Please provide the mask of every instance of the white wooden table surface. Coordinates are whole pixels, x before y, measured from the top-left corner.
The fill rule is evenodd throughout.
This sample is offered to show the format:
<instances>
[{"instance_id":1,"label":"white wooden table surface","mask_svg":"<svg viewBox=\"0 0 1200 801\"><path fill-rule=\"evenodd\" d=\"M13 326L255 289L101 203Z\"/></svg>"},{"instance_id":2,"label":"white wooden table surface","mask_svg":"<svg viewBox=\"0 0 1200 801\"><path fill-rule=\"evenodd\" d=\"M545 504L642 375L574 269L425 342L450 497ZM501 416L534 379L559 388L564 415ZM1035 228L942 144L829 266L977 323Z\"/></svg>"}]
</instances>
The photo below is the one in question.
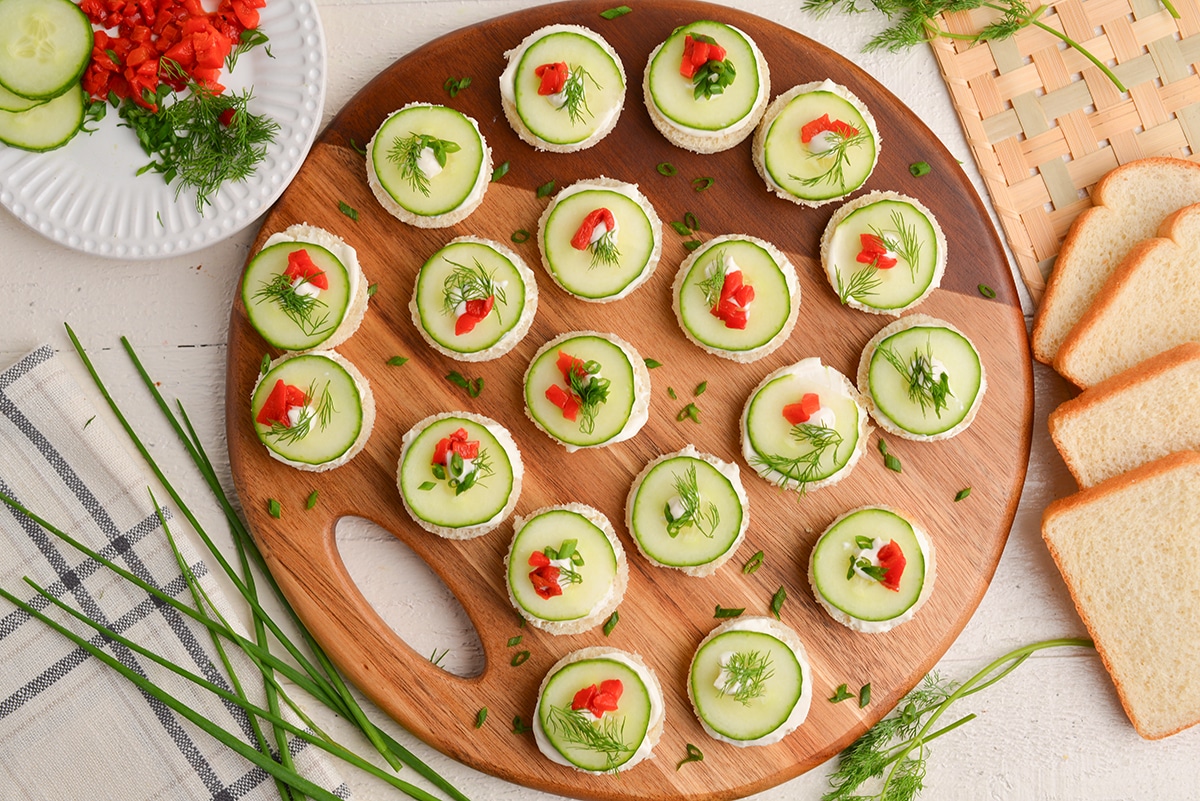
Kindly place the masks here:
<instances>
[{"instance_id":1,"label":"white wooden table surface","mask_svg":"<svg viewBox=\"0 0 1200 801\"><path fill-rule=\"evenodd\" d=\"M168 397L182 398L230 485L224 445L223 383L229 310L255 227L195 255L151 262L119 262L81 255L43 239L6 212L0 212L0 364L6 365L44 340L70 351L61 323L68 320L90 349L119 401L127 407L185 496L194 500L210 533L221 531L217 507L203 502L205 490L153 410L117 344L120 335L130 336ZM958 714L975 711L979 718L933 745L924 799L1197 799L1196 769L1200 764L1200 728L1154 744L1140 739L1125 718L1108 677L1091 651L1071 650L1040 653L1002 683L963 702ZM1046 435L1046 414L1070 394L1062 379L1038 365L1032 456L1022 499L1005 554L979 610L936 669L960 681L1005 651L1040 639L1086 634L1039 534L1041 511L1050 501L1074 491L1074 484ZM535 3L514 0L318 0L329 52L325 123L376 73L424 42L452 30ZM385 532L359 521L340 526L338 544L357 581L379 611L419 652L450 648L444 665L455 672L471 672L481 659L469 623L431 572ZM731 5L762 15L819 40L865 68L920 115L961 161L982 196L986 197L931 53L922 47L903 54L861 54L859 49L878 20L872 15L818 19L800 10L800 0L732 0ZM400 737L475 800L552 798L469 770L401 733ZM830 764L755 797L762 800L817 799L825 789ZM362 801L399 797L398 793L347 769L347 778ZM325 719L332 733L365 754L368 749L346 727ZM64 358L86 386L87 379L74 356Z\"/></svg>"}]
</instances>

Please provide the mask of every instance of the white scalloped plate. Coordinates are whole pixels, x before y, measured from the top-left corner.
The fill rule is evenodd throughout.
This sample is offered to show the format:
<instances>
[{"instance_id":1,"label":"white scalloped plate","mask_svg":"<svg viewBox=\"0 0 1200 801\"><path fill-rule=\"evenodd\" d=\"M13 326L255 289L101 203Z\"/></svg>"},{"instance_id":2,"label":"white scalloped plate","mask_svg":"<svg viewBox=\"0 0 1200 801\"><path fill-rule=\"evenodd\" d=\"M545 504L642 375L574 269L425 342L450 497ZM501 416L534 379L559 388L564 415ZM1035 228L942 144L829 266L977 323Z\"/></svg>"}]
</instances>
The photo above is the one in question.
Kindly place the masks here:
<instances>
[{"instance_id":1,"label":"white scalloped plate","mask_svg":"<svg viewBox=\"0 0 1200 801\"><path fill-rule=\"evenodd\" d=\"M234 72L223 76L230 92L253 87L252 110L276 119L281 128L262 165L244 182L224 184L202 216L196 210L194 190L186 190L179 195L156 174L135 175L148 160L130 129L121 126L113 108L92 135L80 134L65 147L48 153L31 153L0 145L0 203L37 232L72 249L111 258L150 259L190 253L216 243L246 228L278 198L301 166L315 138L322 114L326 77L325 40L314 0L269 0L261 12L260 29L269 36L272 59L261 46L241 56Z\"/></svg>"}]
</instances>

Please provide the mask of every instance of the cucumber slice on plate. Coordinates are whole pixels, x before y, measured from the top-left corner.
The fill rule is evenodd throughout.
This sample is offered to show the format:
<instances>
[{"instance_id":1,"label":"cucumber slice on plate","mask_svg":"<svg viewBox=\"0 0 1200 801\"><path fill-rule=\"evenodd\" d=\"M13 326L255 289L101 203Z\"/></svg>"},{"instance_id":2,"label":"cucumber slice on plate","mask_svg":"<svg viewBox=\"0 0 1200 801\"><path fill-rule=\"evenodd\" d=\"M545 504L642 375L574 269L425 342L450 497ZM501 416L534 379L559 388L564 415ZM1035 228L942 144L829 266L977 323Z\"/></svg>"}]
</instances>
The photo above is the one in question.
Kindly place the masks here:
<instances>
[{"instance_id":1,"label":"cucumber slice on plate","mask_svg":"<svg viewBox=\"0 0 1200 801\"><path fill-rule=\"evenodd\" d=\"M627 524L640 550L653 564L681 569L690 575L708 576L733 555L749 524L748 501L736 466L701 453L689 446L679 452L660 457L646 467L634 482L627 503Z\"/></svg>"},{"instance_id":2,"label":"cucumber slice on plate","mask_svg":"<svg viewBox=\"0 0 1200 801\"><path fill-rule=\"evenodd\" d=\"M521 487L522 466L519 453L508 431L489 418L464 412L426 417L403 436L403 446L397 469L397 483L406 508L417 523L427 530L450 539L464 539L485 534L500 525L515 506Z\"/></svg>"},{"instance_id":3,"label":"cucumber slice on plate","mask_svg":"<svg viewBox=\"0 0 1200 801\"><path fill-rule=\"evenodd\" d=\"M905 438L928 441L953 437L967 428L975 417L986 389L984 368L977 349L963 333L947 322L923 315L911 315L882 329L868 344L860 361L858 378L860 390L871 398L871 414L883 428Z\"/></svg>"},{"instance_id":4,"label":"cucumber slice on plate","mask_svg":"<svg viewBox=\"0 0 1200 801\"><path fill-rule=\"evenodd\" d=\"M93 35L91 23L77 5L69 0L3 0L0 4L0 86L21 97L32 99L49 99L64 94L76 86L89 60L93 46Z\"/></svg>"},{"instance_id":5,"label":"cucumber slice on plate","mask_svg":"<svg viewBox=\"0 0 1200 801\"><path fill-rule=\"evenodd\" d=\"M557 284L572 295L588 301L607 302L624 297L649 278L657 265L661 249L661 223L648 199L638 191L636 185L600 178L571 185L561 191L540 219L538 240L544 266ZM614 228L600 235L594 215L605 211L611 214ZM594 232L599 238L580 249L574 246L584 224L592 225L583 238L590 238Z\"/></svg>"},{"instance_id":6,"label":"cucumber slice on plate","mask_svg":"<svg viewBox=\"0 0 1200 801\"><path fill-rule=\"evenodd\" d=\"M248 262L242 283L242 298L249 322L270 345L284 350L299 351L315 348L330 339L346 316L350 301L350 279L348 269L333 252L316 243L288 241L265 247ZM313 264L319 274L297 273L295 278L286 275L292 264ZM327 284L327 288L319 288L316 283Z\"/></svg>"},{"instance_id":7,"label":"cucumber slice on plate","mask_svg":"<svg viewBox=\"0 0 1200 801\"><path fill-rule=\"evenodd\" d=\"M715 738L741 747L772 744L795 730L806 718L811 701L811 673L803 647L794 631L768 617L749 617L730 621L711 632L699 646L690 665L688 691L695 712L706 732Z\"/></svg>"},{"instance_id":8,"label":"cucumber slice on plate","mask_svg":"<svg viewBox=\"0 0 1200 801\"><path fill-rule=\"evenodd\" d=\"M895 510L884 507L865 507L846 513L833 522L819 538L810 557L809 578L817 600L834 619L855 630L871 633L884 632L912 618L930 594L935 573L932 545L927 536L918 526ZM895 554L896 548L902 555L899 559Z\"/></svg>"},{"instance_id":9,"label":"cucumber slice on plate","mask_svg":"<svg viewBox=\"0 0 1200 801\"><path fill-rule=\"evenodd\" d=\"M23 111L0 111L0 142L25 150L40 152L52 150L63 146L75 136L83 125L86 103L86 98L82 87L76 84L65 92L48 101L33 106ZM14 0L1 0L0 9L5 4Z\"/></svg>"},{"instance_id":10,"label":"cucumber slice on plate","mask_svg":"<svg viewBox=\"0 0 1200 801\"><path fill-rule=\"evenodd\" d=\"M15 94L0 85L0 111L17 112L21 112L42 104L48 101L40 99L28 99Z\"/></svg>"},{"instance_id":11,"label":"cucumber slice on plate","mask_svg":"<svg viewBox=\"0 0 1200 801\"><path fill-rule=\"evenodd\" d=\"M715 21L698 21L676 29L650 58L646 77L647 99L663 117L680 128L708 132L718 132L735 127L752 114L759 100L762 80L756 49L744 33L732 27ZM734 67L735 77L716 94L697 96L695 80L682 76L680 70L686 38L706 35L726 50L725 60Z\"/></svg>"}]
</instances>

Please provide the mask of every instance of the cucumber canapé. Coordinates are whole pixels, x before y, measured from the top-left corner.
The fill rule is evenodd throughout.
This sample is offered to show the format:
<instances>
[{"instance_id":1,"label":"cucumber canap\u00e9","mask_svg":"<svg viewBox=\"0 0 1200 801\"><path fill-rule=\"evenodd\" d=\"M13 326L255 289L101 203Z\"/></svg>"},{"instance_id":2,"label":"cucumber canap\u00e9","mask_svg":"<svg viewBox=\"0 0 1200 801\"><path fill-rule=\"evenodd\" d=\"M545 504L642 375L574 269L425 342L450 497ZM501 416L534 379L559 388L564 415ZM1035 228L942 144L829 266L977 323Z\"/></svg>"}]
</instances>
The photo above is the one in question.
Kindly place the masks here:
<instances>
[{"instance_id":1,"label":"cucumber canap\u00e9","mask_svg":"<svg viewBox=\"0 0 1200 801\"><path fill-rule=\"evenodd\" d=\"M763 79L754 46L742 32L730 26L715 21L699 21L677 28L652 57L647 68L648 98L663 117L680 128L708 132L720 132L734 127L750 116L758 104ZM697 80L712 80L706 69L697 77L688 78L680 73L687 39L703 36L712 40L726 52L722 62L710 61L700 67L721 63L719 73L724 74L732 64L733 81L719 81L721 91L708 93L697 89Z\"/></svg>"},{"instance_id":2,"label":"cucumber canap\u00e9","mask_svg":"<svg viewBox=\"0 0 1200 801\"><path fill-rule=\"evenodd\" d=\"M585 300L608 300L624 294L631 286L644 280L657 264L659 237L656 233L657 216L652 220L643 203L649 206L649 201L642 197L640 202L619 190L591 184L577 184L562 191L549 210L539 235L539 245L551 277L566 291ZM583 226L594 221L593 214L598 210L608 210L615 226L581 250L574 245ZM585 239L592 236L594 228L583 235ZM635 187L628 187L640 196Z\"/></svg>"},{"instance_id":3,"label":"cucumber canap\u00e9","mask_svg":"<svg viewBox=\"0 0 1200 801\"><path fill-rule=\"evenodd\" d=\"M618 576L622 557L606 532L582 512L586 507L553 507L537 511L520 523L510 547L507 563L507 580L511 596L522 616L536 624L545 621L556 623L583 620L609 604Z\"/></svg>"},{"instance_id":4,"label":"cucumber canap\u00e9","mask_svg":"<svg viewBox=\"0 0 1200 801\"><path fill-rule=\"evenodd\" d=\"M313 243L285 241L263 248L247 265L242 284L242 298L249 322L270 345L284 350L300 351L314 348L329 340L344 320L350 303L350 281L348 269L329 249Z\"/></svg>"},{"instance_id":5,"label":"cucumber canap\u00e9","mask_svg":"<svg viewBox=\"0 0 1200 801\"><path fill-rule=\"evenodd\" d=\"M384 121L373 138L369 154L378 182L395 203L412 214L421 217L434 217L451 212L463 206L473 195L486 189L486 180L481 181L486 147L484 140L474 120L453 109L437 105L413 104L395 112Z\"/></svg>"},{"instance_id":6,"label":"cucumber canap\u00e9","mask_svg":"<svg viewBox=\"0 0 1200 801\"><path fill-rule=\"evenodd\" d=\"M514 458L491 429L495 423L484 423L476 415L470 417L444 416L429 422L423 421L406 436L404 452L398 468L398 485L408 509L418 521L449 529L466 529L490 523L508 507L514 491Z\"/></svg>"},{"instance_id":7,"label":"cucumber canap\u00e9","mask_svg":"<svg viewBox=\"0 0 1200 801\"><path fill-rule=\"evenodd\" d=\"M37 100L57 97L76 87L91 55L94 39L91 24L78 5L68 0L3 0L0 4L0 86L21 97Z\"/></svg>"},{"instance_id":8,"label":"cucumber canap\u00e9","mask_svg":"<svg viewBox=\"0 0 1200 801\"><path fill-rule=\"evenodd\" d=\"M814 547L810 560L809 577L818 600L837 621L857 630L875 633L885 631L911 618L928 595L926 583L933 580L932 546L915 525L894 510L878 507L868 507L850 512L835 521L821 536ZM898 581L894 571L900 572Z\"/></svg>"}]
</instances>

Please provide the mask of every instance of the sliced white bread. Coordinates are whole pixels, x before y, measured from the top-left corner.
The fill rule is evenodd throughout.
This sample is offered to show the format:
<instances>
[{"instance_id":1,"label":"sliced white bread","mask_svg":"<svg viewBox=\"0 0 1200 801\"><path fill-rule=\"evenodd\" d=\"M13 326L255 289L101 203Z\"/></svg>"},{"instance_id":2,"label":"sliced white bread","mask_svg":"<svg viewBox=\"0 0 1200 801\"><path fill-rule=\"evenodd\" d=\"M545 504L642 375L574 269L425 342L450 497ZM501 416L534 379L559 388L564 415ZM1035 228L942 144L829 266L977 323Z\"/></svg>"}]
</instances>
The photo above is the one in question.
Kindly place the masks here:
<instances>
[{"instance_id":1,"label":"sliced white bread","mask_svg":"<svg viewBox=\"0 0 1200 801\"><path fill-rule=\"evenodd\" d=\"M1055 369L1078 386L1085 389L1175 346L1190 341L1200 341L1200 282L1197 278L1195 264L1200 247L1200 203L1177 211L1164 220L1156 238L1138 243L1108 279L1089 308L1063 342L1054 361Z\"/></svg>"},{"instance_id":2,"label":"sliced white bread","mask_svg":"<svg viewBox=\"0 0 1200 801\"><path fill-rule=\"evenodd\" d=\"M1083 212L1072 225L1058 255L1034 321L1032 344L1035 357L1046 364L1052 363L1072 327L1080 320L1112 272L1138 242L1154 236L1164 218L1176 210L1200 201L1200 164L1179 159L1159 157L1130 162L1107 174L1092 190L1093 207Z\"/></svg>"},{"instance_id":3,"label":"sliced white bread","mask_svg":"<svg viewBox=\"0 0 1200 801\"><path fill-rule=\"evenodd\" d=\"M1138 733L1146 739L1161 739L1200 722L1200 599L1200 572L1195 571L1196 521L1200 519L1200 453L1186 452L1168 456L1052 503L1043 515L1042 534L1103 662L1115 684L1122 705Z\"/></svg>"},{"instance_id":4,"label":"sliced white bread","mask_svg":"<svg viewBox=\"0 0 1200 801\"><path fill-rule=\"evenodd\" d=\"M1195 401L1200 392L1200 342L1181 345L1097 384L1053 411L1048 418L1050 435L1080 487L1086 488L1176 451L1200 450L1200 405Z\"/></svg>"}]
</instances>

